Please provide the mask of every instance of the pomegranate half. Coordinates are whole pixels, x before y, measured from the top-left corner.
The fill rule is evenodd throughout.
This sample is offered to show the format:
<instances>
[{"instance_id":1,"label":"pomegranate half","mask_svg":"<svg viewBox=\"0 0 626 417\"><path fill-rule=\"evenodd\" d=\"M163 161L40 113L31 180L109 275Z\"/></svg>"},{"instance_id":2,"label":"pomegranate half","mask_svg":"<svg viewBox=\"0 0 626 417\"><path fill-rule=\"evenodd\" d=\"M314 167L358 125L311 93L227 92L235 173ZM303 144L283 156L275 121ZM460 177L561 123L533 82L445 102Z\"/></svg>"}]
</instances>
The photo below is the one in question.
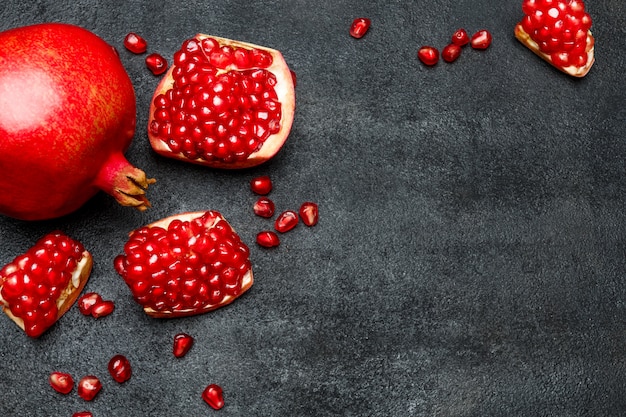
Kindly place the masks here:
<instances>
[{"instance_id":1,"label":"pomegranate half","mask_svg":"<svg viewBox=\"0 0 626 417\"><path fill-rule=\"evenodd\" d=\"M134 135L136 119L135 96L132 84L114 48L92 32L77 26L59 23L45 23L13 29L0 33L0 214L26 220L37 220L59 217L75 211L100 190L110 193L120 204L143 210L150 206L144 191L155 180L147 178L143 171L132 166L123 155L129 146Z\"/></svg>"},{"instance_id":2,"label":"pomegranate half","mask_svg":"<svg viewBox=\"0 0 626 417\"><path fill-rule=\"evenodd\" d=\"M295 107L294 79L281 53L276 50L248 43L201 34L185 41L180 50L174 54L173 64L157 87L151 102L148 127L148 134L152 148L161 155L180 160L212 167L230 169L256 166L270 159L281 149L289 134L293 122Z\"/></svg>"}]
</instances>

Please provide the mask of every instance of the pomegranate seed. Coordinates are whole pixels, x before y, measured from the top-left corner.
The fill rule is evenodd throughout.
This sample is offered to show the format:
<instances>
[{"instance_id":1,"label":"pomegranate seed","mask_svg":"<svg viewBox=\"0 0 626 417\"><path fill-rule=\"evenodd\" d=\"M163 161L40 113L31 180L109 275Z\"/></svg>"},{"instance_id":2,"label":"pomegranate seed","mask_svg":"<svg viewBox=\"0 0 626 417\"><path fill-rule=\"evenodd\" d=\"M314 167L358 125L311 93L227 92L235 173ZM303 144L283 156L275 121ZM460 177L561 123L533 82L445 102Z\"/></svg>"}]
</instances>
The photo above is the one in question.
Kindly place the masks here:
<instances>
[{"instance_id":1,"label":"pomegranate seed","mask_svg":"<svg viewBox=\"0 0 626 417\"><path fill-rule=\"evenodd\" d=\"M53 389L62 394L67 394L71 392L74 386L74 381L70 374L59 372L52 372L49 377L49 382Z\"/></svg>"},{"instance_id":2,"label":"pomegranate seed","mask_svg":"<svg viewBox=\"0 0 626 417\"><path fill-rule=\"evenodd\" d=\"M215 384L209 384L204 390L202 394L203 400L213 408L216 410L218 410L224 407L223 390L219 385Z\"/></svg>"},{"instance_id":3,"label":"pomegranate seed","mask_svg":"<svg viewBox=\"0 0 626 417\"><path fill-rule=\"evenodd\" d=\"M145 61L148 68L154 75L161 75L166 71L168 67L167 60L157 53L152 53L146 57Z\"/></svg>"},{"instance_id":4,"label":"pomegranate seed","mask_svg":"<svg viewBox=\"0 0 626 417\"><path fill-rule=\"evenodd\" d=\"M99 318L107 316L111 314L114 310L114 305L113 301L105 300L97 303L93 305L91 311L91 315L95 318Z\"/></svg>"},{"instance_id":5,"label":"pomegranate seed","mask_svg":"<svg viewBox=\"0 0 626 417\"><path fill-rule=\"evenodd\" d=\"M456 44L450 44L443 48L441 55L443 60L449 63L453 62L454 61L460 56L461 52L461 46L460 46Z\"/></svg>"},{"instance_id":6,"label":"pomegranate seed","mask_svg":"<svg viewBox=\"0 0 626 417\"><path fill-rule=\"evenodd\" d=\"M471 38L470 43L473 49L478 49L483 50L488 48L492 41L492 36L489 31L485 30L480 30L474 34Z\"/></svg>"},{"instance_id":7,"label":"pomegranate seed","mask_svg":"<svg viewBox=\"0 0 626 417\"><path fill-rule=\"evenodd\" d=\"M439 51L435 48L431 46L422 46L418 51L418 58L423 64L428 66L432 66L436 65L439 59Z\"/></svg>"},{"instance_id":8,"label":"pomegranate seed","mask_svg":"<svg viewBox=\"0 0 626 417\"><path fill-rule=\"evenodd\" d=\"M100 381L96 376L92 375L87 375L80 380L78 384L78 395L82 398L87 401L92 401L102 388L102 385Z\"/></svg>"},{"instance_id":9,"label":"pomegranate seed","mask_svg":"<svg viewBox=\"0 0 626 417\"><path fill-rule=\"evenodd\" d=\"M257 234L256 241L260 246L268 248L276 247L280 245L280 240L278 236L275 232L271 231L262 231Z\"/></svg>"},{"instance_id":10,"label":"pomegranate seed","mask_svg":"<svg viewBox=\"0 0 626 417\"><path fill-rule=\"evenodd\" d=\"M131 365L129 361L125 356L118 354L111 358L108 364L108 370L113 379L119 383L123 383L130 379L132 374L132 370Z\"/></svg>"},{"instance_id":11,"label":"pomegranate seed","mask_svg":"<svg viewBox=\"0 0 626 417\"><path fill-rule=\"evenodd\" d=\"M189 351L193 345L194 341L193 337L185 333L180 333L175 335L174 339L173 352L174 356L178 358L184 357Z\"/></svg>"},{"instance_id":12,"label":"pomegranate seed","mask_svg":"<svg viewBox=\"0 0 626 417\"><path fill-rule=\"evenodd\" d=\"M272 200L266 197L260 197L255 203L253 209L255 214L261 217L268 218L272 217L275 211L275 205Z\"/></svg>"},{"instance_id":13,"label":"pomegranate seed","mask_svg":"<svg viewBox=\"0 0 626 417\"><path fill-rule=\"evenodd\" d=\"M349 31L351 36L357 39L362 38L368 31L372 21L368 18L356 18L352 23Z\"/></svg>"},{"instance_id":14,"label":"pomegranate seed","mask_svg":"<svg viewBox=\"0 0 626 417\"><path fill-rule=\"evenodd\" d=\"M253 178L250 183L251 189L255 194L261 195L265 195L269 194L272 189L272 182L269 176L258 176L260 177Z\"/></svg>"},{"instance_id":15,"label":"pomegranate seed","mask_svg":"<svg viewBox=\"0 0 626 417\"><path fill-rule=\"evenodd\" d=\"M93 417L93 415L91 412L87 411L80 411L82 412L77 412L72 415L72 417Z\"/></svg>"},{"instance_id":16,"label":"pomegranate seed","mask_svg":"<svg viewBox=\"0 0 626 417\"><path fill-rule=\"evenodd\" d=\"M459 28L461 29L456 30L452 36L451 43L460 46L464 46L470 42L470 39L468 33L463 28Z\"/></svg>"},{"instance_id":17,"label":"pomegranate seed","mask_svg":"<svg viewBox=\"0 0 626 417\"><path fill-rule=\"evenodd\" d=\"M147 51L147 43L145 39L139 35L133 32L131 32L126 35L123 42L125 47L130 51L136 54L141 54Z\"/></svg>"},{"instance_id":18,"label":"pomegranate seed","mask_svg":"<svg viewBox=\"0 0 626 417\"><path fill-rule=\"evenodd\" d=\"M299 215L305 225L310 227L316 225L319 219L318 206L316 203L310 202L304 202L301 206L299 210Z\"/></svg>"},{"instance_id":19,"label":"pomegranate seed","mask_svg":"<svg viewBox=\"0 0 626 417\"><path fill-rule=\"evenodd\" d=\"M96 304L102 302L101 296L97 293L93 292L89 292L81 296L78 301L78 307L80 312L84 315L91 315L92 308Z\"/></svg>"},{"instance_id":20,"label":"pomegranate seed","mask_svg":"<svg viewBox=\"0 0 626 417\"><path fill-rule=\"evenodd\" d=\"M298 221L298 214L294 211L288 210L281 213L278 217L275 222L275 228L278 232L283 233L291 230L296 227Z\"/></svg>"}]
</instances>

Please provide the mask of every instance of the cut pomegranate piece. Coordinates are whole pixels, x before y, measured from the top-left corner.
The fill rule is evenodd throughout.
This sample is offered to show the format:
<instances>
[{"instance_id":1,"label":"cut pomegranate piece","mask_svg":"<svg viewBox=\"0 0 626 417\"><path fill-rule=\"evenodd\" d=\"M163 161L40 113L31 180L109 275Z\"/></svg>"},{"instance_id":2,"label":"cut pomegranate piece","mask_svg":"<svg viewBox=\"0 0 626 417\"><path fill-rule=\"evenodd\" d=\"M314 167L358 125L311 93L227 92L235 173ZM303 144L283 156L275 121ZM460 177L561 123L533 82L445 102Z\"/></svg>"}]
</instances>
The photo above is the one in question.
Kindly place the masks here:
<instances>
[{"instance_id":1,"label":"cut pomegranate piece","mask_svg":"<svg viewBox=\"0 0 626 417\"><path fill-rule=\"evenodd\" d=\"M491 45L492 41L492 36L490 32L486 30L479 30L471 37L470 42L471 47L475 49L482 50L487 49Z\"/></svg>"},{"instance_id":2,"label":"cut pomegranate piece","mask_svg":"<svg viewBox=\"0 0 626 417\"><path fill-rule=\"evenodd\" d=\"M470 41L470 38L467 32L463 28L459 28L461 29L456 30L452 36L451 41L451 43L456 45L461 46L467 45Z\"/></svg>"},{"instance_id":3,"label":"cut pomegranate piece","mask_svg":"<svg viewBox=\"0 0 626 417\"><path fill-rule=\"evenodd\" d=\"M275 205L272 200L266 197L261 197L254 203L253 210L255 214L261 217L267 218L271 218L275 211Z\"/></svg>"},{"instance_id":4,"label":"cut pomegranate piece","mask_svg":"<svg viewBox=\"0 0 626 417\"><path fill-rule=\"evenodd\" d=\"M129 380L132 374L132 368L130 362L124 355L118 354L111 358L108 364L108 370L110 374L115 381L119 383L123 383Z\"/></svg>"},{"instance_id":5,"label":"cut pomegranate piece","mask_svg":"<svg viewBox=\"0 0 626 417\"><path fill-rule=\"evenodd\" d=\"M154 317L174 317L200 314L229 304L251 287L254 282L248 248L220 213L216 211L179 213L133 231L124 247L125 254L115 257L114 267L129 287L135 300L142 306L147 314Z\"/></svg>"},{"instance_id":6,"label":"cut pomegranate piece","mask_svg":"<svg viewBox=\"0 0 626 417\"><path fill-rule=\"evenodd\" d=\"M353 20L350 29L350 35L355 38L358 39L362 38L368 31L371 24L371 20L367 18L357 18Z\"/></svg>"},{"instance_id":7,"label":"cut pomegranate piece","mask_svg":"<svg viewBox=\"0 0 626 417\"><path fill-rule=\"evenodd\" d=\"M255 194L262 195L266 195L270 193L272 189L273 185L271 180L269 176L260 176L252 179L250 183L251 189Z\"/></svg>"},{"instance_id":8,"label":"cut pomegranate piece","mask_svg":"<svg viewBox=\"0 0 626 417\"><path fill-rule=\"evenodd\" d=\"M592 22L590 15L585 11L585 6L583 0L553 0L549 1L523 0L522 4L523 18L515 27L515 37L537 55L561 71L575 77L582 77L587 74L595 61L594 52L595 40L590 30Z\"/></svg>"},{"instance_id":9,"label":"cut pomegranate piece","mask_svg":"<svg viewBox=\"0 0 626 417\"><path fill-rule=\"evenodd\" d=\"M219 385L215 384L210 384L203 390L202 397L206 403L210 405L213 409L218 410L224 407L223 390Z\"/></svg>"},{"instance_id":10,"label":"cut pomegranate piece","mask_svg":"<svg viewBox=\"0 0 626 417\"><path fill-rule=\"evenodd\" d=\"M270 159L280 150L287 138L293 122L295 105L294 79L281 53L277 50L238 41L198 34L194 38L186 40L175 54L173 64L156 89L151 102L148 127L148 134L152 148L160 155L216 168L245 168L258 165Z\"/></svg>"},{"instance_id":11,"label":"cut pomegranate piece","mask_svg":"<svg viewBox=\"0 0 626 417\"><path fill-rule=\"evenodd\" d=\"M310 227L316 225L318 221L319 217L319 210L317 204L312 202L304 202L301 206L299 210L299 215L305 225Z\"/></svg>"},{"instance_id":12,"label":"cut pomegranate piece","mask_svg":"<svg viewBox=\"0 0 626 417\"><path fill-rule=\"evenodd\" d=\"M100 381L96 376L92 375L88 375L80 379L78 386L78 395L82 398L87 401L93 400L100 391L102 389L102 385Z\"/></svg>"},{"instance_id":13,"label":"cut pomegranate piece","mask_svg":"<svg viewBox=\"0 0 626 417\"><path fill-rule=\"evenodd\" d=\"M103 301L101 297L98 293L93 292L89 292L79 297L77 304L80 312L84 315L91 315L92 309L94 305Z\"/></svg>"},{"instance_id":14,"label":"cut pomegranate piece","mask_svg":"<svg viewBox=\"0 0 626 417\"><path fill-rule=\"evenodd\" d=\"M275 232L271 231L262 231L257 234L256 241L260 246L268 248L276 247L280 245L280 240L278 236Z\"/></svg>"},{"instance_id":15,"label":"cut pomegranate piece","mask_svg":"<svg viewBox=\"0 0 626 417\"><path fill-rule=\"evenodd\" d=\"M19 256L0 270L0 304L4 312L31 337L38 337L58 320L69 309L79 296L87 281L92 269L92 256L81 243L60 232L52 232L42 238L24 254Z\"/></svg>"},{"instance_id":16,"label":"cut pomegranate piece","mask_svg":"<svg viewBox=\"0 0 626 417\"><path fill-rule=\"evenodd\" d=\"M139 35L133 32L129 32L125 37L123 43L126 48L130 51L136 54L141 54L147 51L147 43L145 39Z\"/></svg>"},{"instance_id":17,"label":"cut pomegranate piece","mask_svg":"<svg viewBox=\"0 0 626 417\"><path fill-rule=\"evenodd\" d=\"M460 56L461 52L461 46L452 43L443 48L441 55L443 60L449 63L454 62Z\"/></svg>"},{"instance_id":18,"label":"cut pomegranate piece","mask_svg":"<svg viewBox=\"0 0 626 417\"><path fill-rule=\"evenodd\" d=\"M173 352L174 356L178 358L184 357L189 351L192 347L194 342L194 338L186 333L180 333L175 335L174 339Z\"/></svg>"},{"instance_id":19,"label":"cut pomegranate piece","mask_svg":"<svg viewBox=\"0 0 626 417\"><path fill-rule=\"evenodd\" d=\"M294 211L288 210L281 213L278 217L275 222L275 228L278 232L283 233L287 232L295 228L298 223L298 214Z\"/></svg>"},{"instance_id":20,"label":"cut pomegranate piece","mask_svg":"<svg viewBox=\"0 0 626 417\"><path fill-rule=\"evenodd\" d=\"M439 59L439 51L435 48L431 46L422 46L418 51L418 58L423 64L428 66L432 66L436 65Z\"/></svg>"},{"instance_id":21,"label":"cut pomegranate piece","mask_svg":"<svg viewBox=\"0 0 626 417\"><path fill-rule=\"evenodd\" d=\"M153 53L148 55L145 60L147 68L155 75L160 75L166 72L168 68L168 64L166 59L158 53Z\"/></svg>"},{"instance_id":22,"label":"cut pomegranate piece","mask_svg":"<svg viewBox=\"0 0 626 417\"><path fill-rule=\"evenodd\" d=\"M71 375L67 373L59 372L55 372L50 373L49 379L49 383L53 389L60 393L65 395L70 393L73 389L74 385L74 381Z\"/></svg>"}]
</instances>

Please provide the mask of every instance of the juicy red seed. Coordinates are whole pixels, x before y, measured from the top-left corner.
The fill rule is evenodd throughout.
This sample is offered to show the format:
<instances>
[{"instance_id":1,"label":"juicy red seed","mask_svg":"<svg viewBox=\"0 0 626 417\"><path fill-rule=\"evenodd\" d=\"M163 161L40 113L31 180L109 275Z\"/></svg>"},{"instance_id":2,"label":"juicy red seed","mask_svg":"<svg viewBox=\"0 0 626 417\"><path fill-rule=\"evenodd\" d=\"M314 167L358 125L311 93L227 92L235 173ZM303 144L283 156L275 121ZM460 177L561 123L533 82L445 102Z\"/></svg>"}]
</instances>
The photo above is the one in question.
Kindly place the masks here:
<instances>
[{"instance_id":1,"label":"juicy red seed","mask_svg":"<svg viewBox=\"0 0 626 417\"><path fill-rule=\"evenodd\" d=\"M125 356L118 354L111 358L108 364L108 370L113 379L119 383L123 383L130 379L132 374L132 370L131 365L129 361Z\"/></svg>"},{"instance_id":2,"label":"juicy red seed","mask_svg":"<svg viewBox=\"0 0 626 417\"><path fill-rule=\"evenodd\" d=\"M133 32L131 32L126 35L123 42L125 47L130 51L136 54L141 54L147 51L147 43L145 39L139 35Z\"/></svg>"},{"instance_id":3,"label":"juicy red seed","mask_svg":"<svg viewBox=\"0 0 626 417\"><path fill-rule=\"evenodd\" d=\"M441 55L443 60L449 63L453 62L454 61L460 56L461 52L461 46L460 46L456 44L450 44L443 48Z\"/></svg>"},{"instance_id":4,"label":"juicy red seed","mask_svg":"<svg viewBox=\"0 0 626 417\"><path fill-rule=\"evenodd\" d=\"M205 402L210 405L213 409L218 410L224 407L223 390L219 385L215 384L210 384L203 390L202 397Z\"/></svg>"},{"instance_id":5,"label":"juicy red seed","mask_svg":"<svg viewBox=\"0 0 626 417\"><path fill-rule=\"evenodd\" d=\"M82 398L87 401L93 400L100 391L102 389L102 385L100 381L96 376L92 375L87 375L80 380L78 384L78 395Z\"/></svg>"},{"instance_id":6,"label":"juicy red seed","mask_svg":"<svg viewBox=\"0 0 626 417\"><path fill-rule=\"evenodd\" d=\"M49 379L49 383L53 389L62 394L67 394L71 392L74 386L74 381L71 375L67 373L59 372L54 372L50 373Z\"/></svg>"},{"instance_id":7,"label":"juicy red seed","mask_svg":"<svg viewBox=\"0 0 626 417\"><path fill-rule=\"evenodd\" d=\"M111 314L114 310L114 302L109 300L102 300L92 306L91 312L91 316L95 318L99 318L107 316Z\"/></svg>"},{"instance_id":8,"label":"juicy red seed","mask_svg":"<svg viewBox=\"0 0 626 417\"><path fill-rule=\"evenodd\" d=\"M439 51L435 48L431 46L422 46L418 51L418 59L425 65L429 66L433 66L438 63L439 57Z\"/></svg>"},{"instance_id":9,"label":"juicy red seed","mask_svg":"<svg viewBox=\"0 0 626 417\"><path fill-rule=\"evenodd\" d=\"M362 38L366 34L369 29L372 21L368 18L357 18L353 20L353 21L350 27L350 32L349 30L351 36L357 39Z\"/></svg>"},{"instance_id":10,"label":"juicy red seed","mask_svg":"<svg viewBox=\"0 0 626 417\"><path fill-rule=\"evenodd\" d=\"M318 204L311 202L304 202L301 206L299 210L299 215L305 225L310 227L316 225L319 219L319 215Z\"/></svg>"},{"instance_id":11,"label":"juicy red seed","mask_svg":"<svg viewBox=\"0 0 626 417\"><path fill-rule=\"evenodd\" d=\"M469 43L470 42L470 38L467 32L462 27L454 32L451 39L451 43L459 46L463 46Z\"/></svg>"},{"instance_id":12,"label":"juicy red seed","mask_svg":"<svg viewBox=\"0 0 626 417\"><path fill-rule=\"evenodd\" d=\"M491 45L492 41L492 36L490 32L486 30L478 30L471 38L470 43L473 49L487 49Z\"/></svg>"},{"instance_id":13,"label":"juicy red seed","mask_svg":"<svg viewBox=\"0 0 626 417\"><path fill-rule=\"evenodd\" d=\"M250 183L251 190L256 194L261 195L266 195L270 193L272 189L273 185L271 180L269 176L260 176L252 179Z\"/></svg>"},{"instance_id":14,"label":"juicy red seed","mask_svg":"<svg viewBox=\"0 0 626 417\"><path fill-rule=\"evenodd\" d=\"M298 214L294 211L288 210L281 213L278 217L275 222L275 228L278 232L283 233L291 230L296 227L298 221Z\"/></svg>"},{"instance_id":15,"label":"juicy red seed","mask_svg":"<svg viewBox=\"0 0 626 417\"><path fill-rule=\"evenodd\" d=\"M194 338L186 333L180 333L176 334L174 338L173 351L174 356L178 358L184 357L189 351L192 347L194 342Z\"/></svg>"},{"instance_id":16,"label":"juicy red seed","mask_svg":"<svg viewBox=\"0 0 626 417\"><path fill-rule=\"evenodd\" d=\"M97 293L93 292L89 292L82 295L78 300L78 307L81 314L86 315L91 315L92 309L94 305L101 302L102 300L101 296Z\"/></svg>"},{"instance_id":17,"label":"juicy red seed","mask_svg":"<svg viewBox=\"0 0 626 417\"><path fill-rule=\"evenodd\" d=\"M80 411L82 412L77 412L72 415L72 417L93 417L93 415L91 412L87 411Z\"/></svg>"},{"instance_id":18,"label":"juicy red seed","mask_svg":"<svg viewBox=\"0 0 626 417\"><path fill-rule=\"evenodd\" d=\"M254 203L253 210L256 215L261 217L268 218L272 217L275 211L275 206L274 202L270 199L266 197L261 197Z\"/></svg>"},{"instance_id":19,"label":"juicy red seed","mask_svg":"<svg viewBox=\"0 0 626 417\"><path fill-rule=\"evenodd\" d=\"M269 248L276 247L280 245L280 240L278 236L275 232L271 231L262 231L257 234L256 239L257 244L263 247Z\"/></svg>"},{"instance_id":20,"label":"juicy red seed","mask_svg":"<svg viewBox=\"0 0 626 417\"><path fill-rule=\"evenodd\" d=\"M167 60L158 53L153 53L148 55L145 60L147 68L155 75L161 75L167 70L168 66Z\"/></svg>"}]
</instances>

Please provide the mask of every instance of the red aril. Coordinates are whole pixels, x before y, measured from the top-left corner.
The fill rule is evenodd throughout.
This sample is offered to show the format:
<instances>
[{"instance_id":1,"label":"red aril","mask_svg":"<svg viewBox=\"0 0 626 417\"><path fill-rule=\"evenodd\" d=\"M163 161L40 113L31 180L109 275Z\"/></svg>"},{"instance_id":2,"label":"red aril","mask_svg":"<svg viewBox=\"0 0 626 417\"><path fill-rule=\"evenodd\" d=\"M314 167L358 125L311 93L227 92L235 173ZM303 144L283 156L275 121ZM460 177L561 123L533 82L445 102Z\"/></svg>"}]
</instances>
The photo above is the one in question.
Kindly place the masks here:
<instances>
[{"instance_id":1,"label":"red aril","mask_svg":"<svg viewBox=\"0 0 626 417\"><path fill-rule=\"evenodd\" d=\"M78 395L82 398L87 401L93 400L100 391L102 389L102 385L100 381L96 376L92 375L87 375L81 379L78 383Z\"/></svg>"},{"instance_id":2,"label":"red aril","mask_svg":"<svg viewBox=\"0 0 626 417\"><path fill-rule=\"evenodd\" d=\"M523 0L522 4L523 18L515 27L515 37L536 54L559 70L576 77L583 77L588 73L595 60L594 55L594 48L595 40L590 30L592 22L590 15L585 11L585 6L583 0L555 0L551 1Z\"/></svg>"},{"instance_id":3,"label":"red aril","mask_svg":"<svg viewBox=\"0 0 626 417\"><path fill-rule=\"evenodd\" d=\"M270 193L272 189L273 185L271 180L269 176L260 176L252 179L250 183L251 189L255 194L262 195L266 195Z\"/></svg>"},{"instance_id":4,"label":"red aril","mask_svg":"<svg viewBox=\"0 0 626 417\"><path fill-rule=\"evenodd\" d=\"M134 298L148 315L155 317L173 317L194 315L207 312L230 303L250 288L253 283L253 276L248 248L220 213L215 211L185 213L171 216L133 231L124 247L125 254L116 257L114 263L115 268L131 290Z\"/></svg>"},{"instance_id":5,"label":"red aril","mask_svg":"<svg viewBox=\"0 0 626 417\"><path fill-rule=\"evenodd\" d=\"M132 374L132 368L130 362L124 355L118 354L111 358L108 364L108 370L111 376L115 381L119 383L123 383L129 380Z\"/></svg>"},{"instance_id":6,"label":"red aril","mask_svg":"<svg viewBox=\"0 0 626 417\"><path fill-rule=\"evenodd\" d=\"M86 284L92 268L92 256L81 243L60 232L52 232L42 238L24 254L18 256L0 270L0 305L6 314L31 337L37 337L54 324L73 304Z\"/></svg>"},{"instance_id":7,"label":"red aril","mask_svg":"<svg viewBox=\"0 0 626 417\"><path fill-rule=\"evenodd\" d=\"M456 45L461 46L467 45L470 41L470 38L468 34L465 29L461 28L454 32L451 39L451 43Z\"/></svg>"},{"instance_id":8,"label":"red aril","mask_svg":"<svg viewBox=\"0 0 626 417\"><path fill-rule=\"evenodd\" d=\"M453 43L444 47L442 51L441 56L443 60L449 63L454 62L460 56L461 52L461 46Z\"/></svg>"},{"instance_id":9,"label":"red aril","mask_svg":"<svg viewBox=\"0 0 626 417\"><path fill-rule=\"evenodd\" d=\"M114 310L114 302L109 300L102 300L97 303L93 305L90 312L91 316L95 318L99 318L107 316L111 314Z\"/></svg>"},{"instance_id":10,"label":"red aril","mask_svg":"<svg viewBox=\"0 0 626 417\"><path fill-rule=\"evenodd\" d=\"M299 215L305 225L310 227L316 225L318 221L319 217L319 210L317 204L312 202L304 202L301 206L299 210Z\"/></svg>"},{"instance_id":11,"label":"red aril","mask_svg":"<svg viewBox=\"0 0 626 417\"><path fill-rule=\"evenodd\" d=\"M294 211L288 210L281 213L275 221L275 228L278 232L283 233L287 232L295 228L298 223L298 214Z\"/></svg>"},{"instance_id":12,"label":"red aril","mask_svg":"<svg viewBox=\"0 0 626 417\"><path fill-rule=\"evenodd\" d=\"M432 66L436 65L439 59L439 51L435 48L431 46L422 46L418 51L418 58L423 64L428 66Z\"/></svg>"},{"instance_id":13,"label":"red aril","mask_svg":"<svg viewBox=\"0 0 626 417\"><path fill-rule=\"evenodd\" d=\"M160 155L216 168L245 168L258 165L270 159L280 150L287 138L293 122L295 105L294 80L282 54L276 50L239 41L199 34L183 42L180 50L174 54L174 62L154 93L150 108L148 134L152 148Z\"/></svg>"},{"instance_id":14,"label":"red aril","mask_svg":"<svg viewBox=\"0 0 626 417\"><path fill-rule=\"evenodd\" d=\"M224 407L223 390L219 385L215 384L210 384L203 390L202 397L206 403L210 405L213 409L218 410Z\"/></svg>"},{"instance_id":15,"label":"red aril","mask_svg":"<svg viewBox=\"0 0 626 417\"><path fill-rule=\"evenodd\" d=\"M358 39L362 38L367 32L371 24L371 20L367 18L357 18L353 20L353 21L350 27L350 35L355 38Z\"/></svg>"},{"instance_id":16,"label":"red aril","mask_svg":"<svg viewBox=\"0 0 626 417\"><path fill-rule=\"evenodd\" d=\"M50 374L49 379L49 383L54 390L60 393L65 395L70 393L73 389L74 385L74 381L71 375L67 373L59 372L55 371Z\"/></svg>"},{"instance_id":17,"label":"red aril","mask_svg":"<svg viewBox=\"0 0 626 417\"><path fill-rule=\"evenodd\" d=\"M146 65L149 70L156 76L160 75L166 72L168 68L168 64L166 59L161 55L157 53L152 53L145 58Z\"/></svg>"},{"instance_id":18,"label":"red aril","mask_svg":"<svg viewBox=\"0 0 626 417\"><path fill-rule=\"evenodd\" d=\"M492 36L490 32L486 30L480 30L471 36L470 43L471 47L475 49L482 50L487 49L491 45L492 41Z\"/></svg>"},{"instance_id":19,"label":"red aril","mask_svg":"<svg viewBox=\"0 0 626 417\"><path fill-rule=\"evenodd\" d=\"M133 32L129 32L125 37L123 43L126 48L130 51L136 54L141 54L147 51L147 43L145 39L139 35Z\"/></svg>"},{"instance_id":20,"label":"red aril","mask_svg":"<svg viewBox=\"0 0 626 417\"><path fill-rule=\"evenodd\" d=\"M0 170L0 213L24 220L38 220L59 217L75 211L100 190L112 195L120 204L144 210L150 206L144 191L155 180L147 178L144 172L132 166L123 155L133 139L136 120L135 96L133 86L114 48L96 35L80 27L57 23L45 23L13 29L0 33Z\"/></svg>"},{"instance_id":21,"label":"red aril","mask_svg":"<svg viewBox=\"0 0 626 417\"><path fill-rule=\"evenodd\" d=\"M80 312L84 315L91 315L91 312L94 305L102 301L101 297L98 293L90 292L79 297L77 304Z\"/></svg>"},{"instance_id":22,"label":"red aril","mask_svg":"<svg viewBox=\"0 0 626 417\"><path fill-rule=\"evenodd\" d=\"M254 213L258 216L266 218L271 218L275 211L275 205L272 200L266 197L260 197L255 203L253 208Z\"/></svg>"},{"instance_id":23,"label":"red aril","mask_svg":"<svg viewBox=\"0 0 626 417\"><path fill-rule=\"evenodd\" d=\"M174 356L178 358L182 358L189 352L192 347L194 342L194 338L188 334L184 333L179 333L174 336L173 352Z\"/></svg>"},{"instance_id":24,"label":"red aril","mask_svg":"<svg viewBox=\"0 0 626 417\"><path fill-rule=\"evenodd\" d=\"M257 234L256 239L257 244L263 247L268 248L276 247L280 245L280 240L278 236L275 232L271 231L262 231Z\"/></svg>"},{"instance_id":25,"label":"red aril","mask_svg":"<svg viewBox=\"0 0 626 417\"><path fill-rule=\"evenodd\" d=\"M72 417L93 417L93 415L91 412L87 411L80 411L82 412L77 412L72 415Z\"/></svg>"}]
</instances>

